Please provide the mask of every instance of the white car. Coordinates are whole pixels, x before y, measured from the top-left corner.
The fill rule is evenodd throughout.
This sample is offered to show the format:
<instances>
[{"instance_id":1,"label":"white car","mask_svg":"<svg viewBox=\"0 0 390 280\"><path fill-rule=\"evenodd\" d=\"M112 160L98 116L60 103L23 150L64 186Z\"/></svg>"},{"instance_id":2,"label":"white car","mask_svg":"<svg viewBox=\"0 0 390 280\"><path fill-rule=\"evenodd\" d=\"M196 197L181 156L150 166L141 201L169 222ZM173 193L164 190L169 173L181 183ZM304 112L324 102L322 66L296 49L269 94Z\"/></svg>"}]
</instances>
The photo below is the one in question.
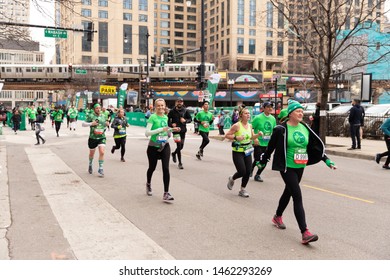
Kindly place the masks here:
<instances>
[{"instance_id":1,"label":"white car","mask_svg":"<svg viewBox=\"0 0 390 280\"><path fill-rule=\"evenodd\" d=\"M364 126L363 128L364 134L369 136L376 137L380 136L383 134L381 130L380 131L380 127L385 120L390 117L390 104L378 104L372 106L365 111Z\"/></svg>"}]
</instances>

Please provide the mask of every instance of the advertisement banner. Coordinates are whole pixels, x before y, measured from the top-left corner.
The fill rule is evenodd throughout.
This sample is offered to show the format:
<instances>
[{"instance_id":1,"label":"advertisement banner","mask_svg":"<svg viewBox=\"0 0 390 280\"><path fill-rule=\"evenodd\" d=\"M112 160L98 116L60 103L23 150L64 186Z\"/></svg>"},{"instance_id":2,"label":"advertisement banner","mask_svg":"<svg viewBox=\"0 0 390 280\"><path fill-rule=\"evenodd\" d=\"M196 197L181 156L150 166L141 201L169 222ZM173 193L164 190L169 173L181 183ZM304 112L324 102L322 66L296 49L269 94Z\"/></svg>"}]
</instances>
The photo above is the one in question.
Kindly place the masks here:
<instances>
[{"instance_id":1,"label":"advertisement banner","mask_svg":"<svg viewBox=\"0 0 390 280\"><path fill-rule=\"evenodd\" d=\"M127 105L137 105L138 99L138 92L136 91L128 91L127 96Z\"/></svg>"},{"instance_id":2,"label":"advertisement banner","mask_svg":"<svg viewBox=\"0 0 390 280\"><path fill-rule=\"evenodd\" d=\"M126 83L124 83L120 86L117 98L117 108L121 108L120 107L124 108L125 104L125 100L127 96L127 90L128 84Z\"/></svg>"}]
</instances>

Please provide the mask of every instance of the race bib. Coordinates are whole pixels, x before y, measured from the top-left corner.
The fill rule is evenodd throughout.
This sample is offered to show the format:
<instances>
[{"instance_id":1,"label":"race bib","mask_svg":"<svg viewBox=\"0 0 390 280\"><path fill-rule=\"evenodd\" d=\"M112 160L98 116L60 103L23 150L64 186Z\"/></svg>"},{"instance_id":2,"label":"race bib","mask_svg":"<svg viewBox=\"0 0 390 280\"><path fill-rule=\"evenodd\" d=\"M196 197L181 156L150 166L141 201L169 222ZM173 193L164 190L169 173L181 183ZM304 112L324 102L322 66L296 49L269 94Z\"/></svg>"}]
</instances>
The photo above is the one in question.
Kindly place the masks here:
<instances>
[{"instance_id":1,"label":"race bib","mask_svg":"<svg viewBox=\"0 0 390 280\"><path fill-rule=\"evenodd\" d=\"M168 136L164 134L160 134L158 135L157 136L157 143L164 143L168 141Z\"/></svg>"},{"instance_id":2,"label":"race bib","mask_svg":"<svg viewBox=\"0 0 390 280\"><path fill-rule=\"evenodd\" d=\"M175 143L180 143L181 142L181 138L180 134L173 134L173 139Z\"/></svg>"},{"instance_id":3,"label":"race bib","mask_svg":"<svg viewBox=\"0 0 390 280\"><path fill-rule=\"evenodd\" d=\"M102 135L104 133L104 129L100 128L96 128L94 131L94 134L97 135Z\"/></svg>"},{"instance_id":4,"label":"race bib","mask_svg":"<svg viewBox=\"0 0 390 280\"><path fill-rule=\"evenodd\" d=\"M206 123L202 125L206 128L209 127L209 123Z\"/></svg>"},{"instance_id":5,"label":"race bib","mask_svg":"<svg viewBox=\"0 0 390 280\"><path fill-rule=\"evenodd\" d=\"M251 155L254 150L254 147L252 145L248 145L244 147L244 152L246 157L247 156Z\"/></svg>"},{"instance_id":6,"label":"race bib","mask_svg":"<svg viewBox=\"0 0 390 280\"><path fill-rule=\"evenodd\" d=\"M119 129L118 131L120 135L122 135L126 134L126 129L122 128L123 129Z\"/></svg>"},{"instance_id":7,"label":"race bib","mask_svg":"<svg viewBox=\"0 0 390 280\"><path fill-rule=\"evenodd\" d=\"M307 164L308 160L308 155L306 149L298 148L300 149L296 149L294 153L294 163L299 164Z\"/></svg>"},{"instance_id":8,"label":"race bib","mask_svg":"<svg viewBox=\"0 0 390 280\"><path fill-rule=\"evenodd\" d=\"M262 140L267 141L269 141L271 137L270 135L266 135L268 136L264 136L263 135Z\"/></svg>"}]
</instances>

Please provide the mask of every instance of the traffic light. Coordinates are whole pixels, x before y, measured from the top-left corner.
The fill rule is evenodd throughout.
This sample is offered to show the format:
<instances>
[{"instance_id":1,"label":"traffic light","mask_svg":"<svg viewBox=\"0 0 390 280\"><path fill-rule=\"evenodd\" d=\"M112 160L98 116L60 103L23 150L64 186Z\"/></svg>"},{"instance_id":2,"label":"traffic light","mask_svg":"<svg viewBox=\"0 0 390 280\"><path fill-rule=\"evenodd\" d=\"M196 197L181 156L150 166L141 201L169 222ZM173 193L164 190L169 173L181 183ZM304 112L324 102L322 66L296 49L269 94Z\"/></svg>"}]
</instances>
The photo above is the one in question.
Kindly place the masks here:
<instances>
[{"instance_id":1,"label":"traffic light","mask_svg":"<svg viewBox=\"0 0 390 280\"><path fill-rule=\"evenodd\" d=\"M141 96L142 96L146 97L147 93L147 87L146 83L142 82L141 85Z\"/></svg>"},{"instance_id":2,"label":"traffic light","mask_svg":"<svg viewBox=\"0 0 390 280\"><path fill-rule=\"evenodd\" d=\"M154 56L151 56L151 67L155 67L156 65L156 55L152 55Z\"/></svg>"},{"instance_id":3,"label":"traffic light","mask_svg":"<svg viewBox=\"0 0 390 280\"><path fill-rule=\"evenodd\" d=\"M198 65L196 69L197 69L196 74L196 81L201 82L202 72L202 65Z\"/></svg>"},{"instance_id":4,"label":"traffic light","mask_svg":"<svg viewBox=\"0 0 390 280\"><path fill-rule=\"evenodd\" d=\"M168 63L172 63L173 61L173 51L170 47L167 51L167 61Z\"/></svg>"},{"instance_id":5,"label":"traffic light","mask_svg":"<svg viewBox=\"0 0 390 280\"><path fill-rule=\"evenodd\" d=\"M68 73L72 73L72 65L71 62L68 66Z\"/></svg>"},{"instance_id":6,"label":"traffic light","mask_svg":"<svg viewBox=\"0 0 390 280\"><path fill-rule=\"evenodd\" d=\"M92 42L94 37L94 23L92 22L88 22L87 25L87 30L83 32L86 32L87 41Z\"/></svg>"},{"instance_id":7,"label":"traffic light","mask_svg":"<svg viewBox=\"0 0 390 280\"><path fill-rule=\"evenodd\" d=\"M111 67L109 66L106 67L107 75L110 75L111 71Z\"/></svg>"}]
</instances>

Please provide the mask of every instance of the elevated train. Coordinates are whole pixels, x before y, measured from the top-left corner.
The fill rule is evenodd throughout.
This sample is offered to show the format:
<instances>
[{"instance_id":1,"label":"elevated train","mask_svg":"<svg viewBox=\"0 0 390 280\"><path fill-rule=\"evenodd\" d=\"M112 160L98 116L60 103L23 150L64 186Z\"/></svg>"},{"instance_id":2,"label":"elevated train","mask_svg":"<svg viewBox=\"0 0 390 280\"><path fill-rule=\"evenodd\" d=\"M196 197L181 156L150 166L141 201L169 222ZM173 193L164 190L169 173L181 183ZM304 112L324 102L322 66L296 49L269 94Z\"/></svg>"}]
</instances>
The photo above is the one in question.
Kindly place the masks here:
<instances>
[{"instance_id":1,"label":"elevated train","mask_svg":"<svg viewBox=\"0 0 390 280\"><path fill-rule=\"evenodd\" d=\"M93 78L98 78L107 80L128 81L138 81L146 76L147 68L145 64L142 68L139 64L113 64L105 65L101 64L97 65L39 65L5 64L0 66L0 79L6 81L35 81L40 82L65 81L73 79L78 80ZM166 64L163 66L149 67L149 76L152 81L163 81L167 80L172 81L192 81L196 79L198 70L199 63L186 63L184 64ZM205 63L205 77L207 78L216 71L215 65L211 63ZM110 69L109 75L107 68Z\"/></svg>"}]
</instances>

